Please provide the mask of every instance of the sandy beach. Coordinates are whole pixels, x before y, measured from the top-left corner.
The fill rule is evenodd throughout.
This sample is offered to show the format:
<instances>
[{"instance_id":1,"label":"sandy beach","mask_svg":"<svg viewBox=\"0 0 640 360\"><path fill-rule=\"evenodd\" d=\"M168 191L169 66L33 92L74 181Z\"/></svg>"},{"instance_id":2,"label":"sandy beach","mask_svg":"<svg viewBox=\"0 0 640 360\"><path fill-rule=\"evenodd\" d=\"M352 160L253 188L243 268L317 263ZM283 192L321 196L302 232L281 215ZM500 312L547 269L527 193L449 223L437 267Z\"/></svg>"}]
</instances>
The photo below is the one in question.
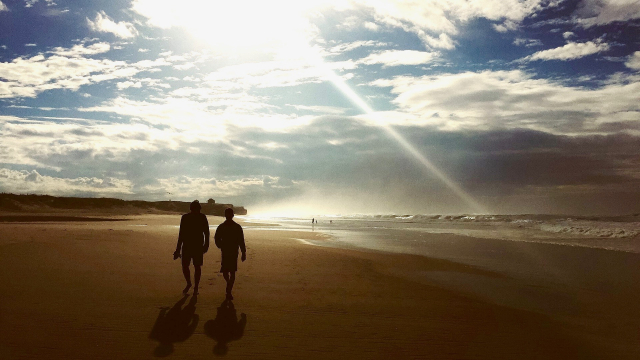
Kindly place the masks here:
<instances>
[{"instance_id":1,"label":"sandy beach","mask_svg":"<svg viewBox=\"0 0 640 360\"><path fill-rule=\"evenodd\" d=\"M239 264L233 304L224 304L224 281L219 271L220 254L214 247L205 255L200 295L182 296L184 282L178 261L172 260L180 219L179 215L144 215L119 217L125 221L88 221L13 219L0 223L0 359L135 359L161 357L199 359L215 357L267 359L298 358L339 359L637 359L640 355L640 312L638 302L640 284L632 280L613 293L581 287L557 287L510 272L429 257L308 245L329 240L324 232L268 230L263 224L256 230L244 223L249 260ZM569 267L595 259L593 271L603 275L596 282L617 278L636 279L640 255L621 252L571 249ZM536 247L541 258L568 247L528 244ZM525 289L529 301L520 305L510 297L514 289ZM572 303L571 311L539 310L555 298L559 308ZM483 297L481 289L484 282L499 290ZM463 244L464 237L447 234L434 234ZM606 265L610 263L629 273L610 273ZM210 225L219 224L223 218L209 216Z\"/></svg>"}]
</instances>

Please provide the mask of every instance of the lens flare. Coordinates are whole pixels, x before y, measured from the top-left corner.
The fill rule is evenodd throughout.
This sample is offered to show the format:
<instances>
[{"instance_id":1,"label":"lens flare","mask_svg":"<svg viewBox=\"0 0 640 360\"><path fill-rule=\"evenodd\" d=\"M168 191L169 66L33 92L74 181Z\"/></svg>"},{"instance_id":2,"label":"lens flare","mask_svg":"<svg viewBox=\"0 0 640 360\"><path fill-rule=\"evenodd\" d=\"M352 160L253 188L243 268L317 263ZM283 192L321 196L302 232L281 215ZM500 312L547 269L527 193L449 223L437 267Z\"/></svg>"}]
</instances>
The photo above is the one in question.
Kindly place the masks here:
<instances>
[{"instance_id":1,"label":"lens flare","mask_svg":"<svg viewBox=\"0 0 640 360\"><path fill-rule=\"evenodd\" d=\"M434 175L455 194L472 208L475 213L486 214L489 212L469 194L437 167L398 132L393 128L382 121L374 121L380 127L406 151L424 166L425 170ZM340 77L323 62L321 57L317 56L314 62L325 72L327 78L354 104L367 115L373 117L374 119L378 116L374 110Z\"/></svg>"}]
</instances>

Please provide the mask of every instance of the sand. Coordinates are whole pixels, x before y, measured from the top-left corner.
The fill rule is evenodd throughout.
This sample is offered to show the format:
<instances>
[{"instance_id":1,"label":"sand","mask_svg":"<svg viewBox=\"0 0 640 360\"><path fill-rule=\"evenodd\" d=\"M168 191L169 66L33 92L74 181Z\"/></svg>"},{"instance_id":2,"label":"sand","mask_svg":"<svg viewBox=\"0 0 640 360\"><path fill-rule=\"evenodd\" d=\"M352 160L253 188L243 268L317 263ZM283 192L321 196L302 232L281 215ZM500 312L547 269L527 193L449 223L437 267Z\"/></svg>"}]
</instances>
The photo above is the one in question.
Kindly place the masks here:
<instances>
[{"instance_id":1,"label":"sand","mask_svg":"<svg viewBox=\"0 0 640 360\"><path fill-rule=\"evenodd\" d=\"M637 307L629 307L628 318L609 322L591 314L590 308L577 307L570 317L540 312L528 304L515 306L495 293L492 300L465 290L463 284L492 283L494 288L519 286L546 298L557 295L553 289L510 274L427 257L312 246L308 244L328 241L324 233L250 229L245 225L248 261L240 263L232 308L224 300L224 281L218 272L220 255L214 247L205 256L200 295L182 296L184 282L178 261L172 261L180 217L168 215L126 216L123 222L56 221L4 222L0 227L0 359L138 359L160 357L200 359L222 356L229 358L278 359L288 358L355 359L637 359L640 354ZM456 285L416 278L419 273L448 274L457 280ZM637 298L619 299L621 304L637 303ZM593 302L611 298L593 294ZM223 218L209 217L210 224L219 223Z\"/></svg>"}]
</instances>

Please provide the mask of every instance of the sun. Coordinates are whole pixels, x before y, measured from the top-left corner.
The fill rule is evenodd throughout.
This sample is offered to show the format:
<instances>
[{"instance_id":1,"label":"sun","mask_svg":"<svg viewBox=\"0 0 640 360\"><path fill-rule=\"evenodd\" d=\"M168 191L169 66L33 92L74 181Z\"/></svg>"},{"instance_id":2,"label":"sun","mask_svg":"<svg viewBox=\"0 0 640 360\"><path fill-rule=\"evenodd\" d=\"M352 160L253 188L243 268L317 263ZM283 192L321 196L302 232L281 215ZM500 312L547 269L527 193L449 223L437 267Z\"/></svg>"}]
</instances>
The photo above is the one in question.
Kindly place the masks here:
<instances>
[{"instance_id":1,"label":"sun","mask_svg":"<svg viewBox=\"0 0 640 360\"><path fill-rule=\"evenodd\" d=\"M132 5L132 10L147 17L149 24L163 28L178 27L185 29L193 36L221 51L266 52L308 46L310 39L317 34L317 29L309 20L316 15L331 2L326 0L307 1L293 0L240 0L228 1L194 0L171 1L155 0L135 0Z\"/></svg>"}]
</instances>

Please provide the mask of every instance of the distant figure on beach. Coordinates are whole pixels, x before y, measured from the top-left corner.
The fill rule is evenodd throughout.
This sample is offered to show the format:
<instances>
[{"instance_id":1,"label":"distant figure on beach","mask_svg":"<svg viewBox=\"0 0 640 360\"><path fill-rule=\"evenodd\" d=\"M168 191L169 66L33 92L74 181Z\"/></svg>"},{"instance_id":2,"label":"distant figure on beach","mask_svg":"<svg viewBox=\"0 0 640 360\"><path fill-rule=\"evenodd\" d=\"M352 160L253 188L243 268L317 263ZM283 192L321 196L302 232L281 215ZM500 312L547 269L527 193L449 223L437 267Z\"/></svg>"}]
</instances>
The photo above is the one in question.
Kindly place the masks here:
<instances>
[{"instance_id":1,"label":"distant figure on beach","mask_svg":"<svg viewBox=\"0 0 640 360\"><path fill-rule=\"evenodd\" d=\"M316 223L315 222L315 218L312 218L312 224Z\"/></svg>"},{"instance_id":2,"label":"distant figure on beach","mask_svg":"<svg viewBox=\"0 0 640 360\"><path fill-rule=\"evenodd\" d=\"M194 291L194 295L198 295L199 284L201 276L201 267L203 263L203 255L208 251L210 240L209 224L205 215L200 212L201 206L197 199L190 204L191 212L183 215L181 219L178 241L174 255L174 260L182 256L182 269L187 284L183 291L185 295L192 286L189 267L192 260L194 267L194 280L195 284Z\"/></svg>"},{"instance_id":3,"label":"distant figure on beach","mask_svg":"<svg viewBox=\"0 0 640 360\"><path fill-rule=\"evenodd\" d=\"M232 289L235 282L235 273L237 270L238 248L242 253L241 259L244 263L246 259L246 249L242 227L232 220L234 216L234 212L232 208L226 208L225 213L226 221L219 225L214 236L216 246L221 249L222 258L220 271L227 283L226 290L226 300L233 300Z\"/></svg>"}]
</instances>

